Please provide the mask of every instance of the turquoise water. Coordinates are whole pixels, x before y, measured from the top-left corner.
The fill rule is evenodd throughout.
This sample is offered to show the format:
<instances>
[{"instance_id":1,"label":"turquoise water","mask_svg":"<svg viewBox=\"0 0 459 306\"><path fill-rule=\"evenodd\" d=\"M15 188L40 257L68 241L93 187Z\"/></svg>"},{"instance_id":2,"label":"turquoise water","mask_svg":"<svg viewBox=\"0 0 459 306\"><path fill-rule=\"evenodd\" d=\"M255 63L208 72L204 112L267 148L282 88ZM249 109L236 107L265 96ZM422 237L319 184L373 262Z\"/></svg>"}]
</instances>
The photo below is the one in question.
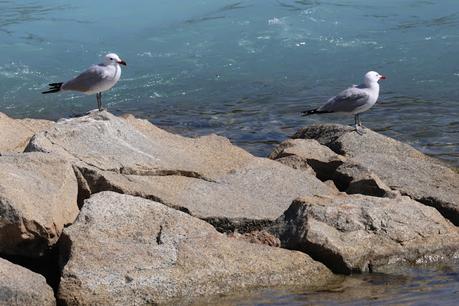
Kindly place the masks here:
<instances>
[{"instance_id":1,"label":"turquoise water","mask_svg":"<svg viewBox=\"0 0 459 306\"><path fill-rule=\"evenodd\" d=\"M300 111L317 105L347 86L360 82L362 74L371 69L389 76L382 86L380 103L362 117L364 124L371 128L412 144L421 150L459 166L459 1L392 0L378 1L356 0L249 0L245 1L213 0L187 0L91 1L3 1L0 6L0 111L13 115L56 119L65 116L79 114L96 107L95 97L69 93L44 96L40 94L48 82L66 80L91 64L99 62L99 57L109 51L117 52L128 64L118 85L102 97L113 113L131 112L144 117L167 129L187 135L200 135L213 132L224 135L255 154L264 156L270 152L274 143L281 141L300 127L316 122L353 123L353 118L332 115L303 118L299 116Z\"/></svg>"},{"instance_id":2,"label":"turquoise water","mask_svg":"<svg viewBox=\"0 0 459 306\"><path fill-rule=\"evenodd\" d=\"M200 135L214 132L223 135L257 155L266 156L274 146L302 126L316 122L353 123L353 118L329 115L321 117L300 117L300 111L317 105L347 86L360 82L361 77L367 70L375 70L389 77L382 84L380 103L361 117L366 126L411 144L425 152L459 167L459 0L393 0L376 1L362 0L261 0L233 1L222 0L56 1L0 1L0 111L16 117L29 117L55 119L80 114L96 107L95 97L69 93L54 95L40 95L49 82L65 80L99 60L100 56L110 51L117 52L128 64L117 86L103 96L104 103L115 113L130 112L148 119L162 127L186 135ZM452 305L457 300L459 279L457 263L448 271L441 268L407 270L401 276L373 275L349 278L341 291L310 294L286 291L270 291L228 303L253 304L302 305L306 303L339 304L347 297L346 303L368 304L370 300L378 304L398 302L428 304L429 299ZM352 300L352 293L361 294Z\"/></svg>"}]
</instances>

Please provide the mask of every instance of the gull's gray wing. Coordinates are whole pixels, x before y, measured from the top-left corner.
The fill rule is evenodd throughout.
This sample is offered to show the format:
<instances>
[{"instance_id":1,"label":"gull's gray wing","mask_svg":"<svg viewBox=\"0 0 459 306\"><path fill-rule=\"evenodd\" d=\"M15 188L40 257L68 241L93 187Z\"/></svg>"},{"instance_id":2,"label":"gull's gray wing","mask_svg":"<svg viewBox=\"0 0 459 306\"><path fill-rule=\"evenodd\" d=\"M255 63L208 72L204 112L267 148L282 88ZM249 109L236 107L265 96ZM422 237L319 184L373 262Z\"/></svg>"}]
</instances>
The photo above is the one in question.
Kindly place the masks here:
<instances>
[{"instance_id":1,"label":"gull's gray wing","mask_svg":"<svg viewBox=\"0 0 459 306\"><path fill-rule=\"evenodd\" d=\"M93 65L83 72L74 78L66 82L62 86L62 90L70 90L84 92L90 91L91 89L96 87L102 82L109 76L105 66L101 65Z\"/></svg>"},{"instance_id":2,"label":"gull's gray wing","mask_svg":"<svg viewBox=\"0 0 459 306\"><path fill-rule=\"evenodd\" d=\"M369 96L367 92L360 88L356 87L352 87L343 91L337 95L328 100L327 103L320 107L317 111L326 112L351 112L357 108L362 106L366 104L369 100Z\"/></svg>"}]
</instances>

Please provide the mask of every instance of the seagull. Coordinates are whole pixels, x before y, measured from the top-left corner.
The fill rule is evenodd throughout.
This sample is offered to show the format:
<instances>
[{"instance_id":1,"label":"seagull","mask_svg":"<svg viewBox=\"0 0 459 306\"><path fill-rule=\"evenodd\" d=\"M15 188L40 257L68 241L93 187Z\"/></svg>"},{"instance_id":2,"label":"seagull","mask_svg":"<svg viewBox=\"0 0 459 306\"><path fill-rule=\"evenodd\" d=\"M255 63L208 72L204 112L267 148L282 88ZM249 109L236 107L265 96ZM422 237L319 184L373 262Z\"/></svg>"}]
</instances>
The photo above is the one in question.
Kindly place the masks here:
<instances>
[{"instance_id":1,"label":"seagull","mask_svg":"<svg viewBox=\"0 0 459 306\"><path fill-rule=\"evenodd\" d=\"M121 69L120 65L127 65L125 61L121 60L117 54L113 53L109 53L103 57L103 63L93 65L74 78L65 82L51 83L50 82L48 91L41 92L44 94L53 93L63 91L77 91L89 95L96 94L96 98L99 111L102 111L102 102L101 100L102 92L106 91L113 87L118 81L121 75Z\"/></svg>"},{"instance_id":2,"label":"seagull","mask_svg":"<svg viewBox=\"0 0 459 306\"><path fill-rule=\"evenodd\" d=\"M374 71L370 71L365 74L363 84L359 85L355 85L341 92L337 95L331 98L323 105L317 108L303 112L303 116L326 113L345 113L354 115L356 132L361 135L363 134L363 129L364 127L360 121L359 114L368 110L377 102L380 88L378 81L386 79L386 77Z\"/></svg>"}]
</instances>

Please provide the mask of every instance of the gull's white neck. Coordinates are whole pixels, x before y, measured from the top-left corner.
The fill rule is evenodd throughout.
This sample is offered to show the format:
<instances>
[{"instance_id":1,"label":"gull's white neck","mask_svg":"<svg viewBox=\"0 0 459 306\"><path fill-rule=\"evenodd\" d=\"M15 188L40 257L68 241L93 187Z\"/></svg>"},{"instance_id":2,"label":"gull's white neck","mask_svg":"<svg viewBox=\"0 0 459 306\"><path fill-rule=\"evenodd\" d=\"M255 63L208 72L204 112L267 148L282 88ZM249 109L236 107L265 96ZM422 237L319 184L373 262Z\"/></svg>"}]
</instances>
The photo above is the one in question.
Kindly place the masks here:
<instances>
[{"instance_id":1,"label":"gull's white neck","mask_svg":"<svg viewBox=\"0 0 459 306\"><path fill-rule=\"evenodd\" d=\"M370 89L370 90L379 92L379 87L380 89L379 83L376 81L369 81L371 82L366 82L364 83L366 88Z\"/></svg>"}]
</instances>

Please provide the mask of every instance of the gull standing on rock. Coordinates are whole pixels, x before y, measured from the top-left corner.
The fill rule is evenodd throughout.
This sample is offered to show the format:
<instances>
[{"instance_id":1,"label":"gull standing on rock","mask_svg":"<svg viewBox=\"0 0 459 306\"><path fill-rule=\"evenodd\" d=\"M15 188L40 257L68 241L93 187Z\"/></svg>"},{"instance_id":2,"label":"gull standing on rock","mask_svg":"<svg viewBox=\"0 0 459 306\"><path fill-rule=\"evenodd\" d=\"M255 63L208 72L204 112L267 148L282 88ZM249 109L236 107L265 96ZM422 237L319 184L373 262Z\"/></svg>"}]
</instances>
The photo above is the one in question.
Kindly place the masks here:
<instances>
[{"instance_id":1,"label":"gull standing on rock","mask_svg":"<svg viewBox=\"0 0 459 306\"><path fill-rule=\"evenodd\" d=\"M303 112L303 116L326 113L342 113L353 114L355 117L355 127L358 134L362 135L364 126L360 122L359 114L368 110L378 101L380 87L377 81L386 79L386 77L374 71L370 71L365 74L363 84L357 86L355 85L343 91L337 95L329 99L325 104L318 108L309 110Z\"/></svg>"},{"instance_id":2,"label":"gull standing on rock","mask_svg":"<svg viewBox=\"0 0 459 306\"><path fill-rule=\"evenodd\" d=\"M50 88L46 91L42 92L43 94L52 93L63 91L77 91L89 95L96 94L96 98L99 111L102 111L102 102L101 100L102 92L106 91L113 87L118 81L121 75L121 69L120 65L127 65L125 61L121 60L117 54L113 53L109 53L103 57L103 63L91 66L86 70L74 78L66 82L53 83L49 84Z\"/></svg>"}]
</instances>

